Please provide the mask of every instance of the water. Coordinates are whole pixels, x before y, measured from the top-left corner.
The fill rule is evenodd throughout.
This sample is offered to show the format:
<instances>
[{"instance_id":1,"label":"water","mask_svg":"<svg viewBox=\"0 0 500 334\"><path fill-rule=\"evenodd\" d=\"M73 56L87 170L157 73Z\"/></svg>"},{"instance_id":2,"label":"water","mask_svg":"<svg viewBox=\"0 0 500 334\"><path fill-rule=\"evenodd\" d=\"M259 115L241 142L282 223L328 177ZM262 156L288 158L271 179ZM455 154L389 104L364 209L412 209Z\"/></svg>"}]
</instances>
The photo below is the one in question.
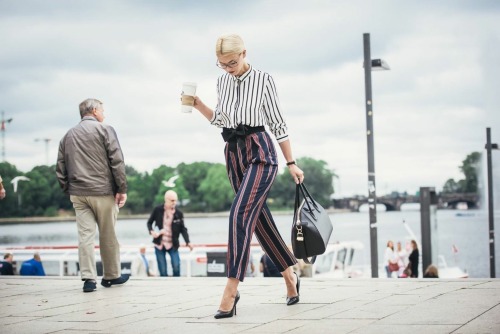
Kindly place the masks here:
<instances>
[{"instance_id":1,"label":"water","mask_svg":"<svg viewBox=\"0 0 500 334\"><path fill-rule=\"evenodd\" d=\"M465 211L441 210L437 212L438 232L438 250L432 250L444 255L449 266L456 265L467 270L471 278L485 278L490 276L489 261L488 226L488 216L486 211ZM27 224L0 225L0 248L19 246L77 246L77 235L76 222L62 222ZM370 239L368 225L368 213L364 212L340 213L330 214L334 228L330 242L354 240L359 240L366 246L362 252L356 254L354 264L370 265ZM378 248L379 264L382 260L387 240L400 241L404 244L411 239L402 223L404 219L420 241L420 211L383 212L377 212L378 230ZM186 222L192 244L227 243L227 217L214 217L197 218L186 218ZM143 244L150 245L151 241L146 225L146 219L126 219L117 221L117 232L119 240L122 245L138 245ZM279 229L286 242L290 240L291 215L275 215L275 219ZM497 241L496 249L496 277L500 277L500 246ZM459 253L453 253L452 248L454 244L458 249ZM498 212L495 218L497 222L500 218ZM499 233L497 228L496 235L497 240ZM181 245L183 240L181 236Z\"/></svg>"}]
</instances>

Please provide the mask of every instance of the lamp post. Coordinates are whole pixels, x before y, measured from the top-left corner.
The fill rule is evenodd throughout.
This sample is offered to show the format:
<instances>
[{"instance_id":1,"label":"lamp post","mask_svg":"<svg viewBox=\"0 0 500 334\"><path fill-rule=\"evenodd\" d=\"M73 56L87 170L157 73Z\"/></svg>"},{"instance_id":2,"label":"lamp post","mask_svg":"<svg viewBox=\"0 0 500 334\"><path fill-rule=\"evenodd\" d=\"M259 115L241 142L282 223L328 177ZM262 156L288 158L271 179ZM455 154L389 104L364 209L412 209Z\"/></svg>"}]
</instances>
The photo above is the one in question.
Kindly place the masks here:
<instances>
[{"instance_id":1,"label":"lamp post","mask_svg":"<svg viewBox=\"0 0 500 334\"><path fill-rule=\"evenodd\" d=\"M3 110L2 112L1 125L0 130L2 134L2 161L5 161L5 133L6 129L5 125L6 123L10 123L13 119L11 118L6 120L4 117L5 112Z\"/></svg>"},{"instance_id":2,"label":"lamp post","mask_svg":"<svg viewBox=\"0 0 500 334\"><path fill-rule=\"evenodd\" d=\"M46 161L46 165L49 166L49 143L51 140L51 138L37 138L36 137L35 142L41 141L45 141L45 147Z\"/></svg>"},{"instance_id":3,"label":"lamp post","mask_svg":"<svg viewBox=\"0 0 500 334\"><path fill-rule=\"evenodd\" d=\"M18 195L18 207L21 207L22 203L22 199L21 192L18 193L18 184L21 181L30 181L30 179L28 177L24 176L15 176L11 181L11 182L13 185L14 192L19 194Z\"/></svg>"},{"instance_id":4,"label":"lamp post","mask_svg":"<svg viewBox=\"0 0 500 334\"><path fill-rule=\"evenodd\" d=\"M486 127L486 131L487 141L485 147L487 151L487 164L488 186L487 184L488 192L488 206L489 228L489 241L490 263L490 277L494 279L496 275L495 264L495 251L494 218L493 188L492 162L492 158L491 153L492 149L498 149L498 144L491 144L491 129Z\"/></svg>"},{"instance_id":5,"label":"lamp post","mask_svg":"<svg viewBox=\"0 0 500 334\"><path fill-rule=\"evenodd\" d=\"M390 70L389 66L382 59L371 59L370 42L370 33L363 33L364 62L365 86L365 93L366 99L365 103L366 109L366 119L367 131L366 129L367 141L368 169L368 193L370 240L371 265L372 277L377 279L378 275L378 250L377 241L376 194L375 172L374 153L373 109L371 71L374 70Z\"/></svg>"}]
</instances>

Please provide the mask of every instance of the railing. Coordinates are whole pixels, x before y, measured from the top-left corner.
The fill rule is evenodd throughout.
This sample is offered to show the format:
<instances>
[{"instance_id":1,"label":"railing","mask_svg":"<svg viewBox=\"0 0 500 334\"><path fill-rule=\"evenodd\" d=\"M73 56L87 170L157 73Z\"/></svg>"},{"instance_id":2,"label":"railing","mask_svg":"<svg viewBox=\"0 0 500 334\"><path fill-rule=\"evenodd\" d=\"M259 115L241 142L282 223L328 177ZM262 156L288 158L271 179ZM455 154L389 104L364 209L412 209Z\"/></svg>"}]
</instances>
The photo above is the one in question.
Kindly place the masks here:
<instances>
[{"instance_id":1,"label":"railing","mask_svg":"<svg viewBox=\"0 0 500 334\"><path fill-rule=\"evenodd\" d=\"M35 252L39 253L47 276L75 276L79 275L78 268L78 246L53 246L49 247L31 246L25 247L0 247L0 254L2 258L5 253L12 253L14 256L13 267L18 275L22 262L32 259ZM207 252L227 252L227 244L197 244L193 246L193 251L190 251L188 247L182 246L179 249L181 261L181 276L191 277L194 276L207 276ZM127 274L131 274L131 261L138 256L140 245L132 246L128 245L120 247L120 257L122 265L122 273ZM258 244L251 244L252 261L257 269L262 251ZM146 247L146 257L157 262L153 245ZM99 270L99 263L101 259L98 245L95 248L95 255ZM172 274L172 269L167 255L168 274Z\"/></svg>"}]
</instances>

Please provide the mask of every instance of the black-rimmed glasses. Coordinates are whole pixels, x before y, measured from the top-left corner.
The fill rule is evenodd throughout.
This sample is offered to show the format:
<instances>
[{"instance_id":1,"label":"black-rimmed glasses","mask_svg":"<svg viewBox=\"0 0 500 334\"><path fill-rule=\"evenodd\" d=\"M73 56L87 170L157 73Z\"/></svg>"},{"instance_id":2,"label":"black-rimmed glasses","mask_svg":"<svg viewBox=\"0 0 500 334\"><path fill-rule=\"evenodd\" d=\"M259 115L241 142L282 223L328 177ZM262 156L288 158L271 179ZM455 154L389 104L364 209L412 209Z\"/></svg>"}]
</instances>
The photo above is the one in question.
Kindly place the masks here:
<instances>
[{"instance_id":1,"label":"black-rimmed glasses","mask_svg":"<svg viewBox=\"0 0 500 334\"><path fill-rule=\"evenodd\" d=\"M238 61L236 61L234 60L226 64L219 62L217 59L216 66L222 69L231 68L233 68L238 65ZM241 52L238 56L238 60L241 54Z\"/></svg>"}]
</instances>

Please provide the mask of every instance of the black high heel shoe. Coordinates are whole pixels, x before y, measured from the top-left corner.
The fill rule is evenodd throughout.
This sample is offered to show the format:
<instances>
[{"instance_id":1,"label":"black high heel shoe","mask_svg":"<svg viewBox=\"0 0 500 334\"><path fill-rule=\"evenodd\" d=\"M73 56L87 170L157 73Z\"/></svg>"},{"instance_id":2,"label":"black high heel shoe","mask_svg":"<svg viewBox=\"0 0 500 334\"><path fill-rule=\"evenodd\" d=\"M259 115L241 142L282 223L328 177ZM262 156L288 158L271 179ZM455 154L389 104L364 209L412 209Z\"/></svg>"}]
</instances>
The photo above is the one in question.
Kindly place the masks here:
<instances>
[{"instance_id":1,"label":"black high heel shoe","mask_svg":"<svg viewBox=\"0 0 500 334\"><path fill-rule=\"evenodd\" d=\"M296 291L297 289L297 296L291 297L287 297L286 300L287 306L290 306L295 304L299 302L299 298L300 294L299 295L300 285L300 279L296 273L294 272L297 278Z\"/></svg>"},{"instance_id":2,"label":"black high heel shoe","mask_svg":"<svg viewBox=\"0 0 500 334\"><path fill-rule=\"evenodd\" d=\"M229 311L224 311L218 310L214 317L216 319L226 318L233 317L233 315L236 315L236 305L240 298L240 295L238 290L236 295L234 303L232 309Z\"/></svg>"}]
</instances>

